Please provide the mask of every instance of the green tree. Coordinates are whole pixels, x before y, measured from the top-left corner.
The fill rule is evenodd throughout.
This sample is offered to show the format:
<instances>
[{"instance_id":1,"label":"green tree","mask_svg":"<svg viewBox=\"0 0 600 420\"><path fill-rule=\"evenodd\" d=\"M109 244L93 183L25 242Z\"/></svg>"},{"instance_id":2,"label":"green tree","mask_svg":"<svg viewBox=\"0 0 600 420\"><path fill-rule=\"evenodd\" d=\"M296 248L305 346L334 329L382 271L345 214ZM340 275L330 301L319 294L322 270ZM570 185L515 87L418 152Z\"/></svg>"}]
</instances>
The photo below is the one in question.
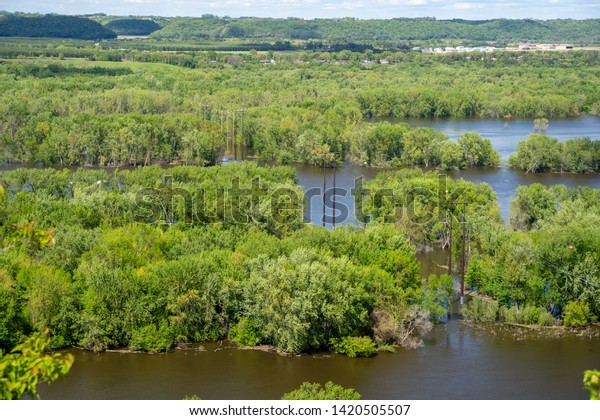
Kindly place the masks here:
<instances>
[{"instance_id":1,"label":"green tree","mask_svg":"<svg viewBox=\"0 0 600 420\"><path fill-rule=\"evenodd\" d=\"M568 172L581 173L587 173L600 172L600 140L593 141L589 138L577 138L567 140L563 145L563 153L561 163L562 167Z\"/></svg>"},{"instance_id":2,"label":"green tree","mask_svg":"<svg viewBox=\"0 0 600 420\"><path fill-rule=\"evenodd\" d=\"M518 186L516 192L516 196L511 202L510 223L513 228L528 230L534 228L538 222L547 218L556 212L557 203L553 192L541 184L533 184L529 186Z\"/></svg>"},{"instance_id":3,"label":"green tree","mask_svg":"<svg viewBox=\"0 0 600 420\"><path fill-rule=\"evenodd\" d=\"M436 166L441 163L441 157L442 145L448 141L448 137L444 134L429 128L416 128L408 132L404 138L404 152L402 156L403 162L407 165L415 165Z\"/></svg>"},{"instance_id":4,"label":"green tree","mask_svg":"<svg viewBox=\"0 0 600 420\"><path fill-rule=\"evenodd\" d=\"M208 165L212 165L216 164L218 157L218 153L221 146L221 142L209 133L199 131L195 129L184 134L182 140L181 158L188 164Z\"/></svg>"},{"instance_id":5,"label":"green tree","mask_svg":"<svg viewBox=\"0 0 600 420\"><path fill-rule=\"evenodd\" d=\"M14 347L19 341L21 337L30 332L30 326L22 309L24 305L25 299L22 293L6 270L0 268L0 351Z\"/></svg>"},{"instance_id":6,"label":"green tree","mask_svg":"<svg viewBox=\"0 0 600 420\"><path fill-rule=\"evenodd\" d=\"M509 159L509 165L517 167L527 172L562 171L561 158L563 145L556 139L540 134L531 134L527 139L520 142L517 146L516 154L511 155Z\"/></svg>"},{"instance_id":7,"label":"green tree","mask_svg":"<svg viewBox=\"0 0 600 420\"><path fill-rule=\"evenodd\" d=\"M441 164L442 169L448 170L455 169L459 169L464 166L463 151L460 145L449 141L442 144L440 152Z\"/></svg>"},{"instance_id":8,"label":"green tree","mask_svg":"<svg viewBox=\"0 0 600 420\"><path fill-rule=\"evenodd\" d=\"M354 331L363 329L367 326L369 309L372 303L372 297L367 293L370 279L365 277L365 271L353 265L347 258L320 257L315 250L299 248L292 252L290 256L271 260L263 256L249 262L250 276L244 292L247 303L247 312L255 321L263 336L273 343L279 350L294 353L327 347L330 338L348 335Z\"/></svg>"},{"instance_id":9,"label":"green tree","mask_svg":"<svg viewBox=\"0 0 600 420\"><path fill-rule=\"evenodd\" d=\"M75 294L69 276L65 273L52 267L42 265L21 270L17 277L18 284L22 287L27 289L27 299L26 312L29 317L30 324L39 332L48 329L52 331L52 339L50 344L52 348L57 348L72 344L72 326L76 321Z\"/></svg>"},{"instance_id":10,"label":"green tree","mask_svg":"<svg viewBox=\"0 0 600 420\"><path fill-rule=\"evenodd\" d=\"M466 166L476 167L487 166L497 166L500 162L500 156L498 152L494 150L489 139L484 139L476 132L471 131L464 134L458 138L458 144L462 147L463 153L463 157Z\"/></svg>"}]
</instances>

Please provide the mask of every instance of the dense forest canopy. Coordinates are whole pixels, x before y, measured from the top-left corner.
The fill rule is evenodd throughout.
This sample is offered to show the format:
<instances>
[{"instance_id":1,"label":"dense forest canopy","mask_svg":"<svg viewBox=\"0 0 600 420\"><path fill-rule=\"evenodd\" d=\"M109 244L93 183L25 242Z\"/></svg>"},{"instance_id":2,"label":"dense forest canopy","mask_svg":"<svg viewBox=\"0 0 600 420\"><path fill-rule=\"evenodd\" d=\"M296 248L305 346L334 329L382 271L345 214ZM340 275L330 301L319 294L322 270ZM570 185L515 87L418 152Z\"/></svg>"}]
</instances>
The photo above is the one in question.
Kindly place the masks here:
<instances>
[{"instance_id":1,"label":"dense forest canopy","mask_svg":"<svg viewBox=\"0 0 600 420\"><path fill-rule=\"evenodd\" d=\"M381 53L258 53L241 54L206 52L172 53L154 51L118 50L87 45L82 41L46 46L15 41L0 48L0 56L9 57L0 63L0 84L5 92L0 110L0 161L24 163L118 165L146 165L159 162L204 165L213 165L237 143L251 148L258 159L282 163L301 162L320 165L348 161L361 165L389 167L422 166L448 169L499 165L501 159L488 140L475 133L466 133L454 142L440 132L377 120L390 118L469 117L505 118L526 117L538 119L600 113L600 55L597 51L467 54ZM573 140L563 145L547 142L553 154L564 156L562 163L545 166L536 161L538 155L552 156L529 141L523 143L510 163L525 170L583 172L598 172L597 140ZM392 64L379 64L375 60L385 58ZM40 58L41 53L57 58Z\"/></svg>"},{"instance_id":2,"label":"dense forest canopy","mask_svg":"<svg viewBox=\"0 0 600 420\"><path fill-rule=\"evenodd\" d=\"M90 40L111 39L116 37L115 33L92 20L83 17L56 15L52 14L44 15L10 14L0 15L0 36L9 37L33 37L56 38L70 38Z\"/></svg>"},{"instance_id":3,"label":"dense forest canopy","mask_svg":"<svg viewBox=\"0 0 600 420\"><path fill-rule=\"evenodd\" d=\"M393 225L331 231L304 225L301 219L302 193L293 183L294 171L290 168L261 168L254 164L246 163L209 168L179 167L165 170L157 166L117 172L21 169L1 174L0 254L0 347L8 347L33 330L53 329L53 346L78 345L97 350L118 346L149 350L165 350L176 343L229 338L243 345L270 344L285 352L311 351L329 347L330 338L371 335L380 342L409 345L418 333L415 324L439 320L448 291L445 279L431 278L431 284L421 280L413 247ZM256 190L256 199L240 193L250 187ZM148 210L158 218L141 223ZM231 189L232 181L237 179L242 189ZM190 200L173 199L190 193ZM218 192L225 190L228 197L221 199Z\"/></svg>"},{"instance_id":4,"label":"dense forest canopy","mask_svg":"<svg viewBox=\"0 0 600 420\"><path fill-rule=\"evenodd\" d=\"M566 326L582 326L600 316L599 189L532 186L519 188L511 210L511 230L503 225L494 191L487 185L448 179L441 185L439 173L410 170L383 173L365 185L362 207L372 220L365 228L344 227L333 230L302 224L302 192L294 183L294 170L286 167L259 167L251 162L210 168L180 167L165 169L157 166L111 172L97 170L18 169L0 174L0 348L8 348L33 331L53 330L53 347L79 345L96 351L114 347L159 351L181 343L228 338L240 345L271 344L281 351L296 353L332 348L350 355L360 352L372 353L377 345L418 346L422 332L444 319L453 288L450 276L421 278L415 250L447 245L451 225L454 238L452 252L459 261L464 219L468 285L494 299L484 314L524 323L558 324L562 315ZM465 208L448 206L448 199L459 196L470 202ZM394 192L392 199L378 199L376 191ZM477 318L479 309L470 306L466 316Z\"/></svg>"},{"instance_id":5,"label":"dense forest canopy","mask_svg":"<svg viewBox=\"0 0 600 420\"><path fill-rule=\"evenodd\" d=\"M224 37L247 38L277 38L306 40L311 39L364 40L413 40L458 39L486 41L596 41L600 40L600 19L576 20L565 19L545 20L521 19L497 19L480 21L454 20L437 20L433 18L405 18L360 20L355 18L333 19L317 19L311 20L295 18L280 19L270 18L235 18L207 16L202 18L172 18L162 30L153 33L152 37L157 39L170 38L219 38Z\"/></svg>"},{"instance_id":6,"label":"dense forest canopy","mask_svg":"<svg viewBox=\"0 0 600 420\"><path fill-rule=\"evenodd\" d=\"M505 43L510 42L573 42L588 44L600 41L600 19L573 20L569 19L537 20L533 19L497 19L473 21L459 19L447 20L438 20L434 18L402 18L361 20L356 18L324 19L276 18L263 18L249 17L235 18L206 15L199 17L126 17L99 15L89 15L82 17L50 15L5 14L0 16L0 35L7 36L51 37L89 39L114 38L116 33L120 35L149 35L155 39L217 39L232 38L245 39L312 40L389 42L394 41L455 40ZM91 19L105 26L90 24Z\"/></svg>"},{"instance_id":7,"label":"dense forest canopy","mask_svg":"<svg viewBox=\"0 0 600 420\"><path fill-rule=\"evenodd\" d=\"M493 190L485 183L473 184L460 180L447 183L449 191L461 191L460 198L469 203L463 212L460 206L449 206L445 197L436 195L437 174L403 170L392 173L382 173L374 180L364 184L364 188L372 192L361 197L361 208L375 221L395 224L417 247L448 245L450 235L448 217L454 217L452 252L455 257L454 261L459 261L463 236L461 221L465 223L466 282L474 291L483 294L467 306L464 316L477 321L493 322L499 319L510 322L524 324L557 325L557 316L562 315L566 326L583 326L600 316L600 190L580 187L570 189L562 185L548 187L538 184L518 187L516 196L511 204L510 229L506 229L498 215ZM386 198L377 197L376 191L386 191ZM415 196L411 191L420 191Z\"/></svg>"},{"instance_id":8,"label":"dense forest canopy","mask_svg":"<svg viewBox=\"0 0 600 420\"><path fill-rule=\"evenodd\" d=\"M119 35L140 36L148 35L156 31L162 29L160 25L153 21L148 19L115 19L103 26L113 31Z\"/></svg>"}]
</instances>

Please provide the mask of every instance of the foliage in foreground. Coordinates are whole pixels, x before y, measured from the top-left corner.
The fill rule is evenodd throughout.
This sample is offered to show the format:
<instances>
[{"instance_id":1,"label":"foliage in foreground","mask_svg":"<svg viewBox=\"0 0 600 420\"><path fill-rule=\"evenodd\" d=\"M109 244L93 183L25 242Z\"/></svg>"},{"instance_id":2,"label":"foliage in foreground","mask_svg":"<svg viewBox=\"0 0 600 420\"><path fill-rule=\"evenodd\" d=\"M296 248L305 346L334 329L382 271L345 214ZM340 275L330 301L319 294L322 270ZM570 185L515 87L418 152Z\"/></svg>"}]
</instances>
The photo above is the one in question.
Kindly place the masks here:
<instances>
[{"instance_id":1,"label":"foliage in foreground","mask_svg":"<svg viewBox=\"0 0 600 420\"><path fill-rule=\"evenodd\" d=\"M589 390L590 394L590 400L600 400L600 371L588 370L584 374L584 380L583 378L584 387Z\"/></svg>"},{"instance_id":2,"label":"foliage in foreground","mask_svg":"<svg viewBox=\"0 0 600 420\"><path fill-rule=\"evenodd\" d=\"M344 388L329 381L324 386L318 383L305 382L297 389L283 395L281 400L359 400L362 396L351 388Z\"/></svg>"},{"instance_id":3,"label":"foliage in foreground","mask_svg":"<svg viewBox=\"0 0 600 420\"><path fill-rule=\"evenodd\" d=\"M0 399L20 399L26 396L33 398L40 398L36 387L42 383L51 383L58 379L66 376L74 361L73 355L60 353L50 354L44 354L50 343L50 337L45 334L35 333L24 342L16 347L9 353L0 357Z\"/></svg>"}]
</instances>

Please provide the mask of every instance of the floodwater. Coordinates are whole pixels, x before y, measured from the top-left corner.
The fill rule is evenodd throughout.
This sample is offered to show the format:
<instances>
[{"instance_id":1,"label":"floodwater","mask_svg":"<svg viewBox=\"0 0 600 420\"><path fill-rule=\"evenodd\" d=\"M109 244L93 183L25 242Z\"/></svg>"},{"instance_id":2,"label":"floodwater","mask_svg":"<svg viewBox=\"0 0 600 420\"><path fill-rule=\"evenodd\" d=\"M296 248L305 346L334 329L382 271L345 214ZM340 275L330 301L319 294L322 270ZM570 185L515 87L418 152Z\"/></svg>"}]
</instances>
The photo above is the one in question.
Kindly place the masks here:
<instances>
[{"instance_id":1,"label":"floodwater","mask_svg":"<svg viewBox=\"0 0 600 420\"><path fill-rule=\"evenodd\" d=\"M510 201L519 185L529 185L533 183L540 183L547 186L562 184L569 187L586 186L593 188L600 188L600 174L565 174L543 173L525 173L519 169L503 166L494 168L470 168L459 171L439 171L453 178L461 178L474 182L486 182L496 191L503 218L508 221L510 206ZM534 121L530 119L448 119L387 119L392 123L406 123L414 127L428 127L445 133L452 141L469 131L476 131L484 138L490 139L492 145L505 160L516 151L517 143L535 131ZM336 191L336 224L352 223L357 224L354 208L354 201L351 192L357 179L361 178L365 181L375 178L383 169L360 167L345 165L335 171ZM550 120L543 134L556 138L561 141L579 137L589 137L595 140L600 140L600 117L583 116L582 117ZM307 165L295 165L299 182L306 189L323 189L323 168ZM306 213L307 217L313 224L322 225L322 209L319 198L315 197L311 200L311 204ZM325 169L326 192L333 188L333 168ZM333 208L326 208L326 226L331 228Z\"/></svg>"},{"instance_id":2,"label":"floodwater","mask_svg":"<svg viewBox=\"0 0 600 420\"><path fill-rule=\"evenodd\" d=\"M293 356L283 356L270 352L219 347L217 343L206 345L206 351L172 351L166 354L145 354L95 353L72 349L76 361L66 380L39 389L42 399L181 399L187 395L197 395L203 399L280 399L283 394L296 388L304 381L323 383L329 381L356 389L364 399L584 399L589 396L582 388L583 370L600 367L600 339L574 336L558 338L533 338L516 334L514 329L497 328L492 331L480 330L457 320L451 320L447 324L438 326L424 338L424 346L414 350L399 349L396 354L382 353L370 359L353 359L343 356L328 354Z\"/></svg>"},{"instance_id":3,"label":"floodwater","mask_svg":"<svg viewBox=\"0 0 600 420\"><path fill-rule=\"evenodd\" d=\"M451 140L455 140L468 131L476 131L484 138L490 139L494 148L501 154L502 158L507 159L516 149L518 142L527 138L529 134L536 132L533 119L476 119L442 118L438 119L388 119L393 123L403 122L413 127L428 127L445 133ZM556 138L560 141L565 141L572 138L589 137L594 140L600 140L600 118L592 116L583 116L574 118L550 119L546 129L536 131L539 133Z\"/></svg>"},{"instance_id":4,"label":"floodwater","mask_svg":"<svg viewBox=\"0 0 600 420\"><path fill-rule=\"evenodd\" d=\"M600 174L583 174L525 173L519 169L504 167L492 168L470 168L459 171L439 171L453 178L460 178L477 183L486 182L495 190L503 219L508 220L509 216L511 198L515 196L516 188L520 185L529 185L535 183L540 183L547 186L562 184L569 187L586 186L596 189L600 188ZM374 179L378 173L389 169L372 168L344 165L336 170L335 178L336 190L336 226L348 223L359 224L355 216L354 198L352 192L358 179L362 178L363 182ZM299 184L304 187L305 191L319 191L312 198L305 210L305 217L315 225L322 225L322 200L320 195L323 188L324 168L303 164L295 164ZM333 187L333 168L327 168L325 174L327 195L330 195ZM326 211L326 226L330 228L333 221L332 217L333 211L332 205L328 204Z\"/></svg>"},{"instance_id":5,"label":"floodwater","mask_svg":"<svg viewBox=\"0 0 600 420\"><path fill-rule=\"evenodd\" d=\"M503 218L508 221L510 206L510 201L519 185L529 185L533 183L540 183L547 186L563 184L569 187L586 186L593 188L600 188L600 174L577 174L525 173L519 169L503 166L491 168L470 168L459 171L439 171L453 178L461 178L474 182L486 182L496 191ZM468 131L476 131L484 137L490 139L493 147L505 158L515 151L518 142L534 131L534 120L520 119L503 120L499 119L449 119L425 119L387 120L393 123L404 122L412 126L430 127L447 134L452 141ZM361 179L365 182L376 177L378 173L389 169L362 167L347 164L335 170L336 212L336 226L348 223L359 224L355 212L353 191L357 180ZM334 172L332 168L325 169L315 166L303 164L293 164L296 170L298 181L310 198L305 213L305 219L316 225L323 225L322 193L325 179L325 189L330 197L334 183ZM582 116L583 117L550 120L544 134L557 138L561 141L577 137L589 137L600 141L600 117ZM248 149L237 147L235 153L229 151L223 163L230 163L236 160L253 159ZM326 209L326 225L330 229L333 225L333 206L330 202ZM20 167L37 167L33 165L0 165L0 170L10 170ZM103 168L110 171L115 168Z\"/></svg>"}]
</instances>

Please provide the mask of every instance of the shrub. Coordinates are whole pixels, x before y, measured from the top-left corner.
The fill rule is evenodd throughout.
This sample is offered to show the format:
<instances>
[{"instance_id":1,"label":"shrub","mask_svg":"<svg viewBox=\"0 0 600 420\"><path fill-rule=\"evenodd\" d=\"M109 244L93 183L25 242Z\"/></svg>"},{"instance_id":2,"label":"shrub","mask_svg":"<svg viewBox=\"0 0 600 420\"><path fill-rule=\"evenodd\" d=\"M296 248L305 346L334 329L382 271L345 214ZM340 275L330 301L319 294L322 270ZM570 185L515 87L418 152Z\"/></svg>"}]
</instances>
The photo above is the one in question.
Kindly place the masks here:
<instances>
[{"instance_id":1,"label":"shrub","mask_svg":"<svg viewBox=\"0 0 600 420\"><path fill-rule=\"evenodd\" d=\"M379 346L378 344L377 351L379 352L383 352L396 353L396 348L394 345L386 344L380 344Z\"/></svg>"},{"instance_id":2,"label":"shrub","mask_svg":"<svg viewBox=\"0 0 600 420\"><path fill-rule=\"evenodd\" d=\"M463 307L462 316L475 322L495 322L498 316L499 306L498 301L481 300L483 299L474 298Z\"/></svg>"},{"instance_id":3,"label":"shrub","mask_svg":"<svg viewBox=\"0 0 600 420\"><path fill-rule=\"evenodd\" d=\"M161 323L160 327L157 330L156 325L152 324L133 331L130 346L134 350L143 350L156 352L170 349L173 344L173 340L172 335L167 323Z\"/></svg>"},{"instance_id":4,"label":"shrub","mask_svg":"<svg viewBox=\"0 0 600 420\"><path fill-rule=\"evenodd\" d=\"M335 352L340 354L344 354L350 357L370 357L376 354L377 349L375 344L370 337L344 337L342 338L335 338L330 340L330 344Z\"/></svg>"},{"instance_id":5,"label":"shrub","mask_svg":"<svg viewBox=\"0 0 600 420\"><path fill-rule=\"evenodd\" d=\"M565 308L564 315L564 325L567 327L581 327L587 325L591 315L589 305L585 302L574 302L572 301L567 304Z\"/></svg>"},{"instance_id":6,"label":"shrub","mask_svg":"<svg viewBox=\"0 0 600 420\"><path fill-rule=\"evenodd\" d=\"M231 328L229 337L232 342L239 346L256 346L262 342L262 336L258 328L253 320L249 318L242 318L236 325Z\"/></svg>"},{"instance_id":7,"label":"shrub","mask_svg":"<svg viewBox=\"0 0 600 420\"><path fill-rule=\"evenodd\" d=\"M514 306L509 309L504 307L501 310L501 317L507 320L505 321L519 324L534 325L546 326L555 324L556 322L551 313L544 308L528 305L522 308Z\"/></svg>"},{"instance_id":8,"label":"shrub","mask_svg":"<svg viewBox=\"0 0 600 420\"><path fill-rule=\"evenodd\" d=\"M553 325L557 323L557 320L553 317L552 313L546 310L540 310L540 313L538 321L538 325L547 326Z\"/></svg>"},{"instance_id":9,"label":"shrub","mask_svg":"<svg viewBox=\"0 0 600 420\"><path fill-rule=\"evenodd\" d=\"M428 280L426 292L424 296L424 304L430 313L430 318L433 323L440 323L445 319L452 295L453 287L453 280L451 276L445 274L439 275L441 276L431 275Z\"/></svg>"},{"instance_id":10,"label":"shrub","mask_svg":"<svg viewBox=\"0 0 600 420\"><path fill-rule=\"evenodd\" d=\"M297 389L283 395L281 400L357 400L361 398L361 395L351 388L344 388L329 381L323 386L318 383L313 383L305 382Z\"/></svg>"},{"instance_id":11,"label":"shrub","mask_svg":"<svg viewBox=\"0 0 600 420\"><path fill-rule=\"evenodd\" d=\"M523 308L522 313L522 322L525 324L537 324L539 320L540 316L540 312L537 307L527 305Z\"/></svg>"}]
</instances>

